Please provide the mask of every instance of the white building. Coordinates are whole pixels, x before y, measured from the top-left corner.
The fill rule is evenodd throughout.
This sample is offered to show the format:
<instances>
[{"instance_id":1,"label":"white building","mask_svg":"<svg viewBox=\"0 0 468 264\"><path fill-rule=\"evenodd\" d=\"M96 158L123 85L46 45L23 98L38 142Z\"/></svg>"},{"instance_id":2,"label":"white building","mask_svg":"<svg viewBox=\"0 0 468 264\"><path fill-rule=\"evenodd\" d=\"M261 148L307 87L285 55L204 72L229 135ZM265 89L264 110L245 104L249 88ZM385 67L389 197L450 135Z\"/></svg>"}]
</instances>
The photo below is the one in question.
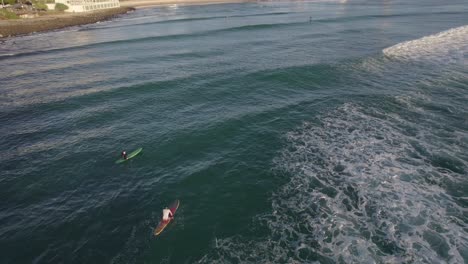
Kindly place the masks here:
<instances>
[{"instance_id":1,"label":"white building","mask_svg":"<svg viewBox=\"0 0 468 264\"><path fill-rule=\"evenodd\" d=\"M68 6L68 8L65 12L85 12L103 9L113 8L120 7L120 5L119 0L55 0L55 3L60 3L64 4Z\"/></svg>"}]
</instances>

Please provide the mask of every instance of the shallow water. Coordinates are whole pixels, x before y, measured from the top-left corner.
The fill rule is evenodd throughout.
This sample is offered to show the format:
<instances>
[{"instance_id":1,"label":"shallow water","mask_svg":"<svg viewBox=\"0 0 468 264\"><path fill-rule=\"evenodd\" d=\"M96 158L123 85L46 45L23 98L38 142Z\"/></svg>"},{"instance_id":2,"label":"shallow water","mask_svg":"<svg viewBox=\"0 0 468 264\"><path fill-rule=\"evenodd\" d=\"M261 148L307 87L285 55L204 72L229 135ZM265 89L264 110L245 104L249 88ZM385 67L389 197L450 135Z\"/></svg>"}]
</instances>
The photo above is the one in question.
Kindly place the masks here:
<instances>
[{"instance_id":1,"label":"shallow water","mask_svg":"<svg viewBox=\"0 0 468 264\"><path fill-rule=\"evenodd\" d=\"M0 158L0 263L394 263L468 263L468 143L468 6L462 1L444 1L343 1L267 2L197 6L175 6L140 10L107 22L3 40L0 44L0 60L3 70L0 76L0 147L5 151ZM177 198L182 201L174 222L157 239L151 236L163 208ZM142 154L122 166L113 164L123 149L130 151L143 146Z\"/></svg>"}]
</instances>

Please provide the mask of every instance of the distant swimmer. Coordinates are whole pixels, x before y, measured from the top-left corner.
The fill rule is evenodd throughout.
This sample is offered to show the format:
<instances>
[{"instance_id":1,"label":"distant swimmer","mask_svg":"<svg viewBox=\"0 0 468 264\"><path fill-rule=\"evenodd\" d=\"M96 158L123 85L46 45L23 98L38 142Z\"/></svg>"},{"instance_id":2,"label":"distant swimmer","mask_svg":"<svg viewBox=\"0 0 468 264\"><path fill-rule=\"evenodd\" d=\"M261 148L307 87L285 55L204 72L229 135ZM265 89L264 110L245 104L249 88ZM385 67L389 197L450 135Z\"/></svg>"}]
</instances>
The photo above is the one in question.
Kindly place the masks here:
<instances>
[{"instance_id":1,"label":"distant swimmer","mask_svg":"<svg viewBox=\"0 0 468 264\"><path fill-rule=\"evenodd\" d=\"M121 155L123 159L127 160L128 159L126 151L122 151Z\"/></svg>"},{"instance_id":2,"label":"distant swimmer","mask_svg":"<svg viewBox=\"0 0 468 264\"><path fill-rule=\"evenodd\" d=\"M171 219L175 218L173 216L173 214L170 209L166 207L166 208L163 209L163 221L173 220Z\"/></svg>"}]
</instances>

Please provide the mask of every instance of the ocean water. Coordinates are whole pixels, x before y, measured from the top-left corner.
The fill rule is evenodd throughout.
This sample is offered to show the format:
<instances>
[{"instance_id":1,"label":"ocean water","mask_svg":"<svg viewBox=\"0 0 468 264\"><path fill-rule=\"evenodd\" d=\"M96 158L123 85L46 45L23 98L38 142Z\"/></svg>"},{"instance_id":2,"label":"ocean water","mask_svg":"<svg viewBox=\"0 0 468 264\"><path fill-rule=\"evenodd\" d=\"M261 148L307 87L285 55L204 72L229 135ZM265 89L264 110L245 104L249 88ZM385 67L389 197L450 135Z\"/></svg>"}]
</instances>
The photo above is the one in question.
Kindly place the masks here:
<instances>
[{"instance_id":1,"label":"ocean water","mask_svg":"<svg viewBox=\"0 0 468 264\"><path fill-rule=\"evenodd\" d=\"M173 6L142 9L107 22L1 40L0 45L0 220L0 263L424 263L468 263L468 6L464 0L372 1L316 1L266 2L193 6ZM158 238L152 235L164 207L179 198L181 203L174 220ZM143 153L125 164L113 164L122 150L130 151L143 146Z\"/></svg>"}]
</instances>

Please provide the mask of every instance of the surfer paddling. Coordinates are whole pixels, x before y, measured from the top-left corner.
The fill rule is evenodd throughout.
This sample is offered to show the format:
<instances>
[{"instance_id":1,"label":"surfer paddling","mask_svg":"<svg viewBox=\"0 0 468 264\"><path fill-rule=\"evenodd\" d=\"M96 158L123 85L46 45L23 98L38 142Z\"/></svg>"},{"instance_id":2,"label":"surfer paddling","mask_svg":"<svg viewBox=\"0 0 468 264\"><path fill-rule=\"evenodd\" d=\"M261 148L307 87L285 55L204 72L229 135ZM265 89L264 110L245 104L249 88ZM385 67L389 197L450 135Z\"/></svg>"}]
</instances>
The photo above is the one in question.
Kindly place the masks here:
<instances>
[{"instance_id":1,"label":"surfer paddling","mask_svg":"<svg viewBox=\"0 0 468 264\"><path fill-rule=\"evenodd\" d=\"M126 151L122 151L121 155L123 159L127 160L128 159Z\"/></svg>"},{"instance_id":2,"label":"surfer paddling","mask_svg":"<svg viewBox=\"0 0 468 264\"><path fill-rule=\"evenodd\" d=\"M172 219L174 218L173 214L170 209L166 207L166 208L163 209L163 221L173 220Z\"/></svg>"}]
</instances>

